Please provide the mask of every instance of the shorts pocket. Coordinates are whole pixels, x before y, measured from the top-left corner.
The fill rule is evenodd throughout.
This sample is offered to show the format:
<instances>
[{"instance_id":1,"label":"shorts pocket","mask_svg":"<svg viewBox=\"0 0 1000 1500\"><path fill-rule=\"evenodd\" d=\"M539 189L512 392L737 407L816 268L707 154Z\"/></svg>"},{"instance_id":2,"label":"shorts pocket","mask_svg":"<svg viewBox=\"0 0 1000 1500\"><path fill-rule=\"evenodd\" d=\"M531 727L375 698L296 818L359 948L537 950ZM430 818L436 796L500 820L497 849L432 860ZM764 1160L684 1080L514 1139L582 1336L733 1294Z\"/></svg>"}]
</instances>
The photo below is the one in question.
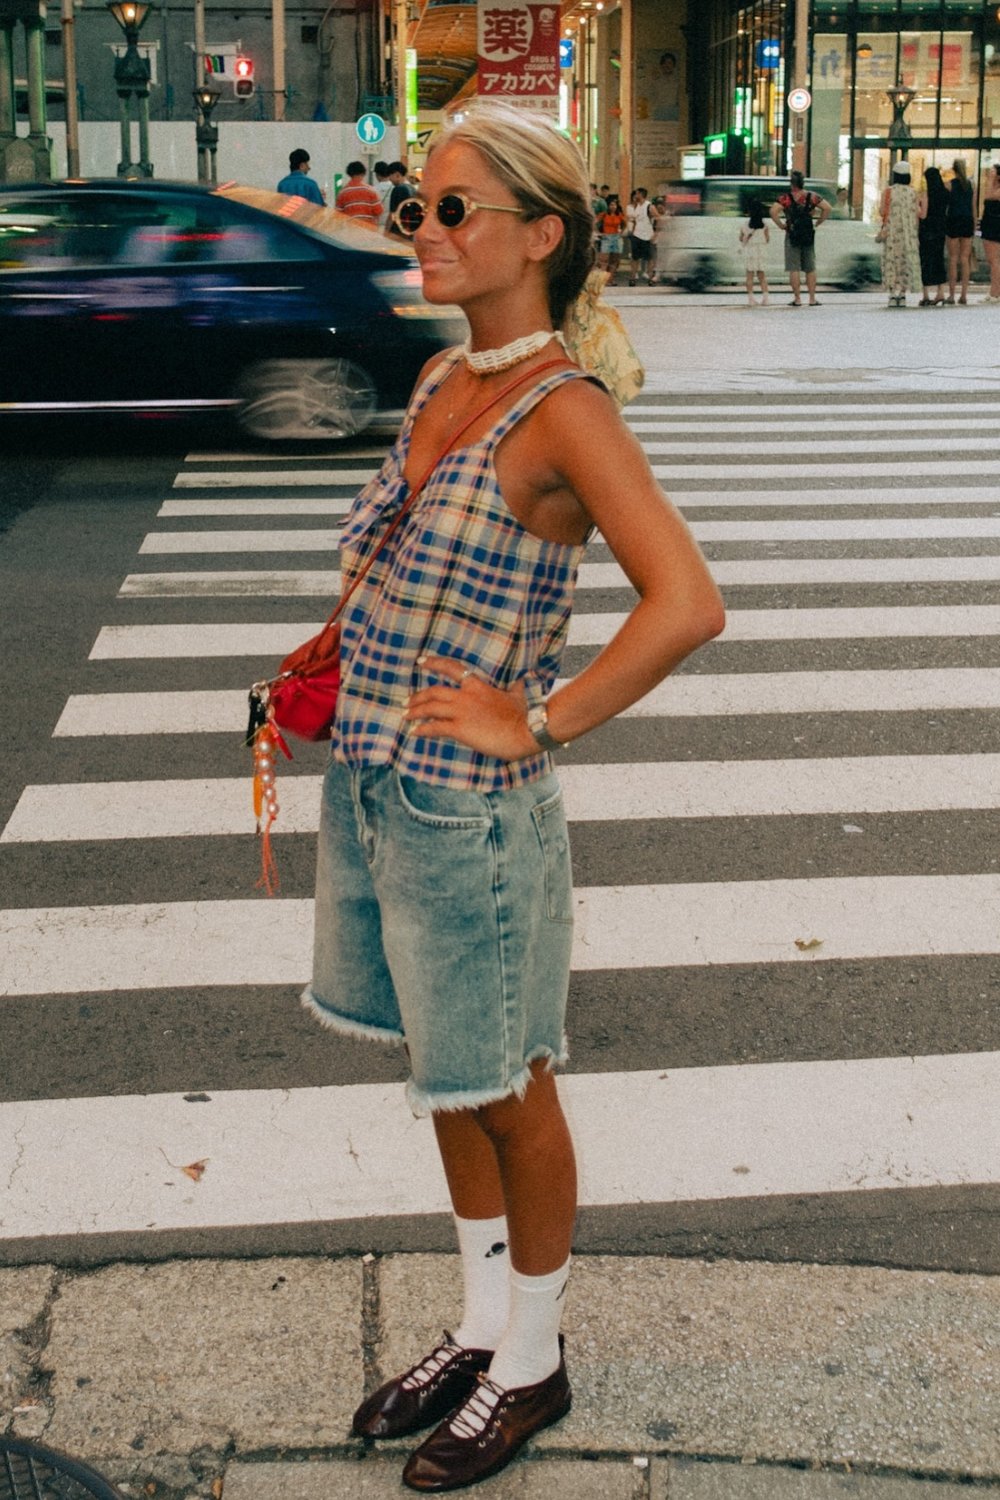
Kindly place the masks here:
<instances>
[{"instance_id":1,"label":"shorts pocket","mask_svg":"<svg viewBox=\"0 0 1000 1500\"><path fill-rule=\"evenodd\" d=\"M415 823L434 828L484 832L492 827L492 819L484 796L475 792L434 786L407 775L397 775L396 779L401 804L410 819Z\"/></svg>"},{"instance_id":2,"label":"shorts pocket","mask_svg":"<svg viewBox=\"0 0 1000 1500\"><path fill-rule=\"evenodd\" d=\"M547 916L553 921L572 924L573 918L572 880L569 842L561 791L532 807L532 817L543 853Z\"/></svg>"}]
</instances>

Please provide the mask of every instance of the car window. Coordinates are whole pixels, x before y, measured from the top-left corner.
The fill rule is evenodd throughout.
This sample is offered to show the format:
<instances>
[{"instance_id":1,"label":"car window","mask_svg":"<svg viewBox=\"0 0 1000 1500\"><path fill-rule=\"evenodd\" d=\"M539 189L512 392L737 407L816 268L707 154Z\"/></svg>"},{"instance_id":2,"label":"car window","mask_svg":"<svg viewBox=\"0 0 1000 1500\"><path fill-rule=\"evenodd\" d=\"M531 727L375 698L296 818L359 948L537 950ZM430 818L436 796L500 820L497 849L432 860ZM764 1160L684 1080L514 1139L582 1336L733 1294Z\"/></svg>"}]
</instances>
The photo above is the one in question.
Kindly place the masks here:
<instances>
[{"instance_id":1,"label":"car window","mask_svg":"<svg viewBox=\"0 0 1000 1500\"><path fill-rule=\"evenodd\" d=\"M737 215L741 212L740 193L740 183L728 180L717 180L707 179L705 183L703 212L707 215Z\"/></svg>"},{"instance_id":2,"label":"car window","mask_svg":"<svg viewBox=\"0 0 1000 1500\"><path fill-rule=\"evenodd\" d=\"M119 194L81 193L55 197L35 194L13 202L0 197L0 265L6 269L45 268L152 267L322 259L322 252L313 241L284 224L235 214L221 201L198 197L187 198L127 191Z\"/></svg>"}]
</instances>

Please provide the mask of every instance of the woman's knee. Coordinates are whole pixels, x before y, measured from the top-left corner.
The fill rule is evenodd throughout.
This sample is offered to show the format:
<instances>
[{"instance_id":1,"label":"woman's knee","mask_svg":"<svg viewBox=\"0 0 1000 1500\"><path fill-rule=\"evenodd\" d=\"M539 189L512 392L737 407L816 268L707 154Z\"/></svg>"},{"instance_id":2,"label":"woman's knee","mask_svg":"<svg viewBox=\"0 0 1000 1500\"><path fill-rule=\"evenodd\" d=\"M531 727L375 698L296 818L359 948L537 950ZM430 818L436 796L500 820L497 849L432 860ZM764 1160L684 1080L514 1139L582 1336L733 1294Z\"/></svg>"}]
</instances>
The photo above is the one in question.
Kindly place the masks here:
<instances>
[{"instance_id":1,"label":"woman's knee","mask_svg":"<svg viewBox=\"0 0 1000 1500\"><path fill-rule=\"evenodd\" d=\"M554 1076L546 1060L540 1058L530 1065L531 1077L523 1096L512 1094L498 1101L479 1107L475 1112L478 1125L493 1142L507 1140L526 1130L533 1135L553 1119L562 1117Z\"/></svg>"}]
</instances>

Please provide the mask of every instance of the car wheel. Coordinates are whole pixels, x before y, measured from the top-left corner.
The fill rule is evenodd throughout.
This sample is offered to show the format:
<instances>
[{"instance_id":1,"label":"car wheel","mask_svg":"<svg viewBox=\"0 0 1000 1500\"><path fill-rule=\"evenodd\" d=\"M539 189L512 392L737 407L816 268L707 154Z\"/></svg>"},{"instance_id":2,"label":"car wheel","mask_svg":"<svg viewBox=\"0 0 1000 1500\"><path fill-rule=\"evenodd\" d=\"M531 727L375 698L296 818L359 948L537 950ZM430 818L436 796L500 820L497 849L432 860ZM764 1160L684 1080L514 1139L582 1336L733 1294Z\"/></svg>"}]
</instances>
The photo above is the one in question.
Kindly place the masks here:
<instances>
[{"instance_id":1,"label":"car wheel","mask_svg":"<svg viewBox=\"0 0 1000 1500\"><path fill-rule=\"evenodd\" d=\"M260 362L245 373L240 385L237 418L242 430L255 437L273 441L350 438L369 426L377 412L377 394L372 379L364 369L347 358L327 359L285 359Z\"/></svg>"},{"instance_id":2,"label":"car wheel","mask_svg":"<svg viewBox=\"0 0 1000 1500\"><path fill-rule=\"evenodd\" d=\"M859 291L880 279L878 263L863 255L859 255L854 257L849 266L842 284L844 290L851 291Z\"/></svg>"},{"instance_id":3,"label":"car wheel","mask_svg":"<svg viewBox=\"0 0 1000 1500\"><path fill-rule=\"evenodd\" d=\"M700 257L690 271L680 283L685 290L694 293L703 293L716 281L716 269L715 262L712 256L706 255Z\"/></svg>"}]
</instances>

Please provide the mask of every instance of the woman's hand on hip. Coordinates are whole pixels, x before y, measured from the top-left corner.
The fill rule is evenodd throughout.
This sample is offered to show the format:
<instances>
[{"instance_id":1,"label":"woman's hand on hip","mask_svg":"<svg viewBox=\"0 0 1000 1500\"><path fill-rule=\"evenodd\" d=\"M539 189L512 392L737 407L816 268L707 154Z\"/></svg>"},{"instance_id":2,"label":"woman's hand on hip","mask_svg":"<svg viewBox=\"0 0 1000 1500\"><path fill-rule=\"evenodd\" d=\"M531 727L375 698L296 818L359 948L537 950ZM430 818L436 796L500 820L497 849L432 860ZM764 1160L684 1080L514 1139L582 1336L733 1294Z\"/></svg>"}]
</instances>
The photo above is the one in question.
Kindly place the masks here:
<instances>
[{"instance_id":1,"label":"woman's hand on hip","mask_svg":"<svg viewBox=\"0 0 1000 1500\"><path fill-rule=\"evenodd\" d=\"M431 655L420 658L419 665L443 681L417 691L408 700L405 712L413 733L420 736L451 739L480 752L508 762L541 753L527 725L527 706L523 685L517 684L509 690L495 688L478 677L474 670L451 658Z\"/></svg>"}]
</instances>

